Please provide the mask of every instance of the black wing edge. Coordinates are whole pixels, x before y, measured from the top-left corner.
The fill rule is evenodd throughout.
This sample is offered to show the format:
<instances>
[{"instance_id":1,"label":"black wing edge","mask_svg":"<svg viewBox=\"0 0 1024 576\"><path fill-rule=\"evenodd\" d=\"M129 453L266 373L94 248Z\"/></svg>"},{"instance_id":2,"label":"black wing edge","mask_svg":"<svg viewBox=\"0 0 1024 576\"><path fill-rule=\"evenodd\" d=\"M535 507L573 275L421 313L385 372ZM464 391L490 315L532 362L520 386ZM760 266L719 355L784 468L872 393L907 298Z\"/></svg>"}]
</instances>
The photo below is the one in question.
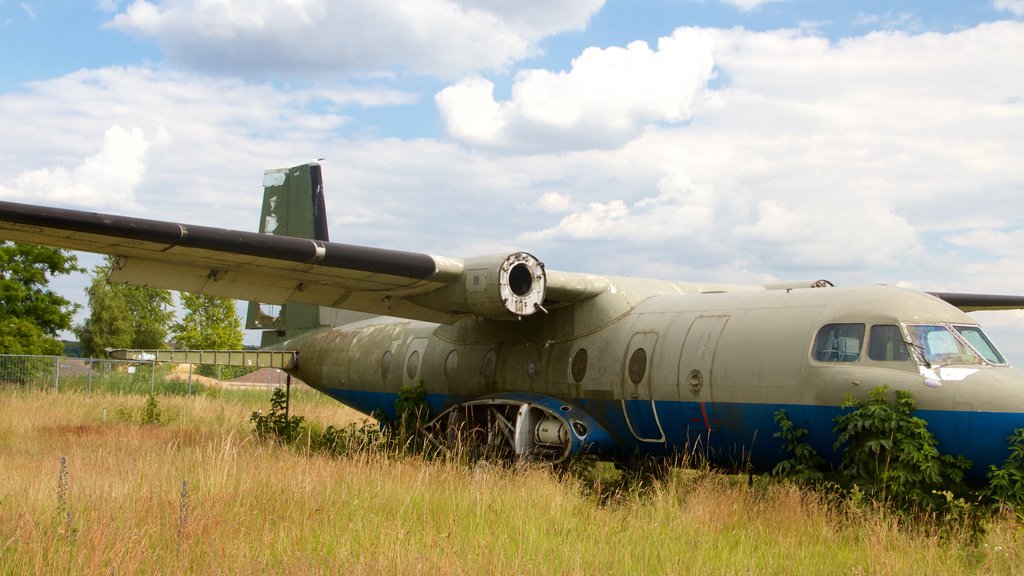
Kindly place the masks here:
<instances>
[{"instance_id":1,"label":"black wing edge","mask_svg":"<svg viewBox=\"0 0 1024 576\"><path fill-rule=\"evenodd\" d=\"M437 272L434 257L424 254L248 232L89 212L0 201L0 239L4 238L2 223L6 223L131 240L150 242L169 246L178 246L304 263L426 280ZM47 239L40 238L39 244L47 244Z\"/></svg>"},{"instance_id":2,"label":"black wing edge","mask_svg":"<svg viewBox=\"0 0 1024 576\"><path fill-rule=\"evenodd\" d=\"M940 292L929 292L929 293L966 312L989 310L1003 310L1024 309L1024 296L1014 295L977 294Z\"/></svg>"}]
</instances>

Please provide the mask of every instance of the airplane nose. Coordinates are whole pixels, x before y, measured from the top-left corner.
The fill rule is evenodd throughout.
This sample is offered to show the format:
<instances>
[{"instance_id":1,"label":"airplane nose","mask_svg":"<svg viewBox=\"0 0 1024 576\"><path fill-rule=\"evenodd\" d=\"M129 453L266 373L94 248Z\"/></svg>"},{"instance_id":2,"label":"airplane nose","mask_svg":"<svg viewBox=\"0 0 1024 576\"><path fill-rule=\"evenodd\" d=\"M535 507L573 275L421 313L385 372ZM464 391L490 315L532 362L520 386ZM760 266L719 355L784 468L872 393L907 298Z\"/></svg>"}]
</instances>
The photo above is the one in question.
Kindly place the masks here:
<instances>
[{"instance_id":1,"label":"airplane nose","mask_svg":"<svg viewBox=\"0 0 1024 576\"><path fill-rule=\"evenodd\" d=\"M999 412L1024 414L1024 372L1015 368L1005 367L999 367L980 370L966 379L957 399L958 404L964 403L970 405L969 410L980 412Z\"/></svg>"},{"instance_id":2,"label":"airplane nose","mask_svg":"<svg viewBox=\"0 0 1024 576\"><path fill-rule=\"evenodd\" d=\"M990 466L1001 467L1009 453L1007 440L1016 428L1024 428L1024 372L1009 367L999 367L980 370L963 381L952 411L925 411L920 415L928 421L930 429L938 441L940 451L953 456L963 455L972 461L972 467L968 474L968 478L977 482L983 482Z\"/></svg>"}]
</instances>

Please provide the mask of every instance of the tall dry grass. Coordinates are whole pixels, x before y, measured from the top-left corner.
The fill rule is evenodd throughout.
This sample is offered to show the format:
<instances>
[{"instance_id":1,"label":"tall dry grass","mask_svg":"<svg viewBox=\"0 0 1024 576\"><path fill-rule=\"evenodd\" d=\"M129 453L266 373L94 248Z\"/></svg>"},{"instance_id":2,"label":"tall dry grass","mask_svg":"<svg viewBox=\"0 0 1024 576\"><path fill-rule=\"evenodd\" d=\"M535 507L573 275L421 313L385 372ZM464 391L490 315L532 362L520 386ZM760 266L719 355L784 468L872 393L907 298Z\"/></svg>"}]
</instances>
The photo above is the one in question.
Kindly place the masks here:
<instances>
[{"instance_id":1,"label":"tall dry grass","mask_svg":"<svg viewBox=\"0 0 1024 576\"><path fill-rule=\"evenodd\" d=\"M820 496L783 484L748 487L744 479L706 472L680 472L641 496L625 493L606 502L590 494L577 479L556 475L543 466L479 467L366 452L338 458L302 454L285 447L253 440L248 417L255 408L267 408L269 397L159 398L165 423L145 426L114 416L140 410L146 399L0 391L0 566L5 574L399 574L924 574L1013 573L1024 559L1019 523L1011 517L991 522L980 542L935 536L936 530L902 528L882 513L828 504ZM361 418L334 402L300 397L295 411L322 424L339 426ZM66 483L61 486L61 456L66 458Z\"/></svg>"}]
</instances>

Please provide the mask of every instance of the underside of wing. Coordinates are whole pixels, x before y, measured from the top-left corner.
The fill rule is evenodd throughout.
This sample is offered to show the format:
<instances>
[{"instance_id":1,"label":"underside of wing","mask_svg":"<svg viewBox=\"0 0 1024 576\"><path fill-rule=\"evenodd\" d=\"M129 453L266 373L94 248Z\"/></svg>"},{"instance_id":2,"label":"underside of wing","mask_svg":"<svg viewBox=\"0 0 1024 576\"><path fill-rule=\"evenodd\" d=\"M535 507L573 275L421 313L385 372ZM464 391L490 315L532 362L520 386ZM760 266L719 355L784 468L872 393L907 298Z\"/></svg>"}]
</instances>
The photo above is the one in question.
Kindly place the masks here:
<instances>
[{"instance_id":1,"label":"underside of wing","mask_svg":"<svg viewBox=\"0 0 1024 576\"><path fill-rule=\"evenodd\" d=\"M0 239L113 255L116 259L110 280L268 303L298 302L448 324L466 315L494 318L513 318L544 309L547 283L544 265L528 254L520 253L463 260L415 253L297 238L5 202L0 202ZM595 296L605 288L588 276L558 273L552 291L561 304Z\"/></svg>"}]
</instances>

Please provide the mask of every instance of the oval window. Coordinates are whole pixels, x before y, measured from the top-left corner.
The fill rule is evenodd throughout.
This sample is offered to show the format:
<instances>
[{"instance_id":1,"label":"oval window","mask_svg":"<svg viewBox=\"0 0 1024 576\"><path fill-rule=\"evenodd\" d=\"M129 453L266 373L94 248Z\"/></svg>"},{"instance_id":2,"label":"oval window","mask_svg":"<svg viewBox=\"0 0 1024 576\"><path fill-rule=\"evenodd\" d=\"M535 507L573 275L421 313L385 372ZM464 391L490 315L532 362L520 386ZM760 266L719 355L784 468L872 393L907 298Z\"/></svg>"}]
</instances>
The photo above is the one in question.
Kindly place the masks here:
<instances>
[{"instance_id":1,"label":"oval window","mask_svg":"<svg viewBox=\"0 0 1024 576\"><path fill-rule=\"evenodd\" d=\"M488 384L494 384L495 380L496 366L496 353L494 350L490 350L485 354L481 370L481 374L484 380Z\"/></svg>"},{"instance_id":2,"label":"oval window","mask_svg":"<svg viewBox=\"0 0 1024 576\"><path fill-rule=\"evenodd\" d=\"M647 364L646 351L642 348L638 348L631 354L628 364L628 374L630 379L634 385L638 385L644 378L646 371Z\"/></svg>"},{"instance_id":3,"label":"oval window","mask_svg":"<svg viewBox=\"0 0 1024 576\"><path fill-rule=\"evenodd\" d=\"M454 381L457 372L459 357L457 350L452 349L449 353L446 358L444 366L444 370L446 377L449 381Z\"/></svg>"},{"instance_id":4,"label":"oval window","mask_svg":"<svg viewBox=\"0 0 1024 576\"><path fill-rule=\"evenodd\" d=\"M387 380L389 376L392 357L392 353L389 349L383 353L380 364L380 373L383 380Z\"/></svg>"},{"instance_id":5,"label":"oval window","mask_svg":"<svg viewBox=\"0 0 1024 576\"><path fill-rule=\"evenodd\" d=\"M419 368L420 358L420 354L418 350L414 350L409 356L407 360L406 373L409 379L415 379Z\"/></svg>"},{"instance_id":6,"label":"oval window","mask_svg":"<svg viewBox=\"0 0 1024 576\"><path fill-rule=\"evenodd\" d=\"M588 366L588 354L586 348L581 348L573 354L570 364L570 374L575 383L579 383L583 380L586 374Z\"/></svg>"}]
</instances>

